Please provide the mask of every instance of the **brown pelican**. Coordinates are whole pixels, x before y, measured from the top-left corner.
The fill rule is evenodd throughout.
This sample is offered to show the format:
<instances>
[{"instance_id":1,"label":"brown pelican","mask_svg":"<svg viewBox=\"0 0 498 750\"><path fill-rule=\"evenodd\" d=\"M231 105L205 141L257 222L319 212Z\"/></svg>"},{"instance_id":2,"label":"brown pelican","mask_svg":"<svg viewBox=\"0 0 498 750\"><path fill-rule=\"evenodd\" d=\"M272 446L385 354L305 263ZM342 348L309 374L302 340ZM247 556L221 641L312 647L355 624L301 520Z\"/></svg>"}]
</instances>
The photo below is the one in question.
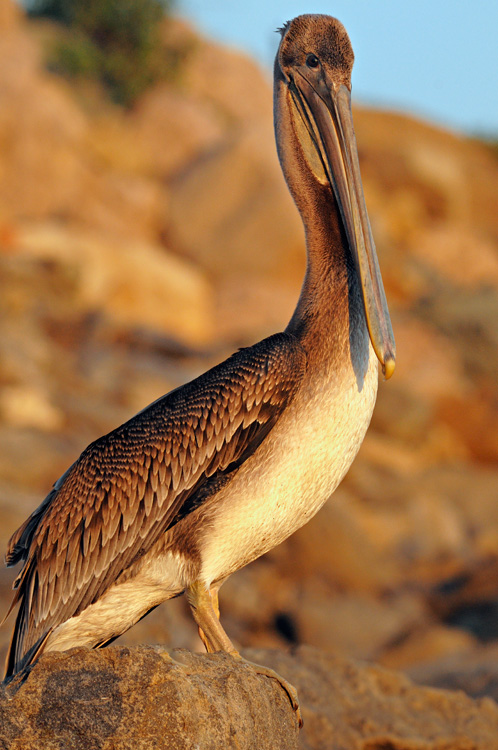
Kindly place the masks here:
<instances>
[{"instance_id":1,"label":"brown pelican","mask_svg":"<svg viewBox=\"0 0 498 750\"><path fill-rule=\"evenodd\" d=\"M64 650L79 645L98 647L108 644L163 601L185 592L207 650L238 654L219 621L218 590L227 577L287 538L317 512L344 476L360 446L371 418L377 391L378 359L387 378L394 372L395 347L379 268L363 195L350 104L353 52L345 28L335 19L320 15L303 15L284 25L274 68L275 129L279 158L287 184L302 216L307 240L307 269L299 301L286 330L238 352L193 381L165 395L118 428L90 445L53 486L53 490L11 538L6 557L8 566L23 561L12 606L19 606L5 673L10 677L31 664L43 651ZM281 680L295 704L293 688ZM275 677L275 673L258 666L260 672Z\"/></svg>"}]
</instances>

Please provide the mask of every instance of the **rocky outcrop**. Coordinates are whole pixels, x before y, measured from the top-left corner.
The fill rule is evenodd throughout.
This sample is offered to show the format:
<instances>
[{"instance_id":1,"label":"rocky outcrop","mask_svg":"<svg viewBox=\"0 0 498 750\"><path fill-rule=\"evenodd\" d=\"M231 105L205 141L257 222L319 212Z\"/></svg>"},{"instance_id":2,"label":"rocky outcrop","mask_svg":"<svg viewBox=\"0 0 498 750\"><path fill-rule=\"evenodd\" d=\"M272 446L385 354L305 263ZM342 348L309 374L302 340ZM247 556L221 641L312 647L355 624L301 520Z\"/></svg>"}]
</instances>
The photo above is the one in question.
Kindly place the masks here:
<instances>
[{"instance_id":1,"label":"rocky outcrop","mask_svg":"<svg viewBox=\"0 0 498 750\"><path fill-rule=\"evenodd\" d=\"M112 750L163 748L170 750L340 750L353 747L358 750L489 750L498 749L498 706L492 699L473 700L463 694L415 686L406 678L378 667L366 666L304 647L292 655L269 651L250 651L247 655L251 660L272 666L298 688L305 727L300 732L287 696L276 681L257 674L250 666L236 662L225 654L201 655L179 650L169 653L159 648L143 647L130 649L113 647L98 652L81 649L47 655L34 667L24 683L0 687L0 746L14 750Z\"/></svg>"},{"instance_id":2,"label":"rocky outcrop","mask_svg":"<svg viewBox=\"0 0 498 750\"><path fill-rule=\"evenodd\" d=\"M258 675L248 666L238 664L228 655L200 656L186 652L172 652L177 663L171 662L167 652L149 647L136 648L111 648L100 652L77 649L64 653L50 654L41 659L20 687L13 683L0 692L0 746L14 750L77 750L115 750L157 748L172 750L218 750L222 748L242 748L246 750L291 750L297 747L297 721L287 695L274 680Z\"/></svg>"}]
</instances>

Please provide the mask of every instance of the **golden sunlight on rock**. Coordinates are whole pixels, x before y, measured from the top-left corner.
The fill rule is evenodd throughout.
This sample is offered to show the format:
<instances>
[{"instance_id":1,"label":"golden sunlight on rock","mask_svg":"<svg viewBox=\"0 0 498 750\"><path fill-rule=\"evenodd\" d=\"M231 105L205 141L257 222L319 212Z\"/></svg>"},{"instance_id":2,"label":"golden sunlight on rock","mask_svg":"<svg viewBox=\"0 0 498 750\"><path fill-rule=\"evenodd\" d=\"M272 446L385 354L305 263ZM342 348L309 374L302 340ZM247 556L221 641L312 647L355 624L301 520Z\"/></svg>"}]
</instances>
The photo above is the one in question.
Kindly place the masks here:
<instances>
[{"instance_id":1,"label":"golden sunlight on rock","mask_svg":"<svg viewBox=\"0 0 498 750\"><path fill-rule=\"evenodd\" d=\"M191 345L203 343L211 337L212 329L213 304L211 287L205 277L191 262L167 252L165 248L145 242L118 242L85 232L70 231L55 224L28 225L18 236L19 252L45 262L57 263L65 267L66 273L74 278L75 288L74 302L82 309L92 313L98 311L124 326L142 327L178 337Z\"/></svg>"},{"instance_id":2,"label":"golden sunlight on rock","mask_svg":"<svg viewBox=\"0 0 498 750\"><path fill-rule=\"evenodd\" d=\"M64 420L62 412L54 407L43 393L33 388L18 386L6 386L0 394L0 414L5 423L17 427L32 428L44 431L53 431L61 428Z\"/></svg>"}]
</instances>

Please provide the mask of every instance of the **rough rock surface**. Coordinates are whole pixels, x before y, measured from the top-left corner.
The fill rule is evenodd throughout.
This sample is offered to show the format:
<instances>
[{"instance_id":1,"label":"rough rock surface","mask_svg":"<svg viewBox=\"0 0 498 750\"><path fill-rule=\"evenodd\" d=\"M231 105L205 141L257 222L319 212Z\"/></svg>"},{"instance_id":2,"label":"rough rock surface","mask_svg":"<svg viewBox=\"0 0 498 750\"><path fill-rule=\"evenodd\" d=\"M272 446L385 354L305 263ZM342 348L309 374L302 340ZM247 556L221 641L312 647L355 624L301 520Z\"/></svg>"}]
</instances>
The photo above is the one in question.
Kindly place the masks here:
<instances>
[{"instance_id":1,"label":"rough rock surface","mask_svg":"<svg viewBox=\"0 0 498 750\"><path fill-rule=\"evenodd\" d=\"M254 661L263 661L284 676L297 688L303 712L304 726L300 734L300 749L310 750L498 750L498 705L488 697L475 701L463 693L416 686L404 676L378 666L361 663L305 646L297 649L293 656L281 652L249 651L246 656Z\"/></svg>"},{"instance_id":2,"label":"rough rock surface","mask_svg":"<svg viewBox=\"0 0 498 750\"><path fill-rule=\"evenodd\" d=\"M362 665L303 646L292 655L271 651L251 651L247 657L275 668L298 688L305 725L301 733L285 692L273 681L224 654L200 655L184 651L171 652L177 663L171 664L166 651L153 647L111 648L100 651L80 649L44 656L20 686L15 683L0 688L0 747L12 750L79 750L115 750L155 748L173 750L217 750L222 749L253 750L346 750L493 750L498 747L498 706L492 699L473 700L463 694L414 686L408 679L382 668Z\"/></svg>"},{"instance_id":3,"label":"rough rock surface","mask_svg":"<svg viewBox=\"0 0 498 750\"><path fill-rule=\"evenodd\" d=\"M185 652L172 653L174 658L181 660L176 665L169 662L167 652L149 647L111 649L99 652L82 649L46 655L35 667L20 688L12 683L0 693L0 747L15 750L55 749L68 750L115 750L155 748L167 748L171 750L235 748L289 750L297 747L297 721L286 694L275 681L259 675L245 665L237 665L228 655L200 656Z\"/></svg>"}]
</instances>

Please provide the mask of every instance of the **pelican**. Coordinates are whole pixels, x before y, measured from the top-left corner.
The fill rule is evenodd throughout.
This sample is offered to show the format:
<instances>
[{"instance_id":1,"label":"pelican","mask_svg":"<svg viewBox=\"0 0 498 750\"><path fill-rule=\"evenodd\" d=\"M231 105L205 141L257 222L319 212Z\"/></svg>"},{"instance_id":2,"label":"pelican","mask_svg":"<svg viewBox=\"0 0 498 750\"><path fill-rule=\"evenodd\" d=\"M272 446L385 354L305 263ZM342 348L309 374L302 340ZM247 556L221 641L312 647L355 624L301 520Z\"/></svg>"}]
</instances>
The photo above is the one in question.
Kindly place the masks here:
<instances>
[{"instance_id":1,"label":"pelican","mask_svg":"<svg viewBox=\"0 0 498 750\"><path fill-rule=\"evenodd\" d=\"M218 590L230 575L280 543L314 516L341 481L361 445L373 411L378 385L378 360L387 379L394 372L395 344L363 193L351 109L351 73L354 56L349 38L339 20L323 15L302 15L284 25L274 67L274 107L277 150L283 173L303 221L307 247L307 268L299 300L286 329L242 350L195 379L165 395L119 427L91 444L57 482L38 508L11 537L6 556L6 564L24 563L14 585L16 591L10 610L19 605L6 668L7 678L25 670L44 652L82 646L105 647L162 602L185 592L207 652L224 651L241 658L219 621ZM256 667L260 672L279 679L297 710L295 690L268 668Z\"/></svg>"}]
</instances>

